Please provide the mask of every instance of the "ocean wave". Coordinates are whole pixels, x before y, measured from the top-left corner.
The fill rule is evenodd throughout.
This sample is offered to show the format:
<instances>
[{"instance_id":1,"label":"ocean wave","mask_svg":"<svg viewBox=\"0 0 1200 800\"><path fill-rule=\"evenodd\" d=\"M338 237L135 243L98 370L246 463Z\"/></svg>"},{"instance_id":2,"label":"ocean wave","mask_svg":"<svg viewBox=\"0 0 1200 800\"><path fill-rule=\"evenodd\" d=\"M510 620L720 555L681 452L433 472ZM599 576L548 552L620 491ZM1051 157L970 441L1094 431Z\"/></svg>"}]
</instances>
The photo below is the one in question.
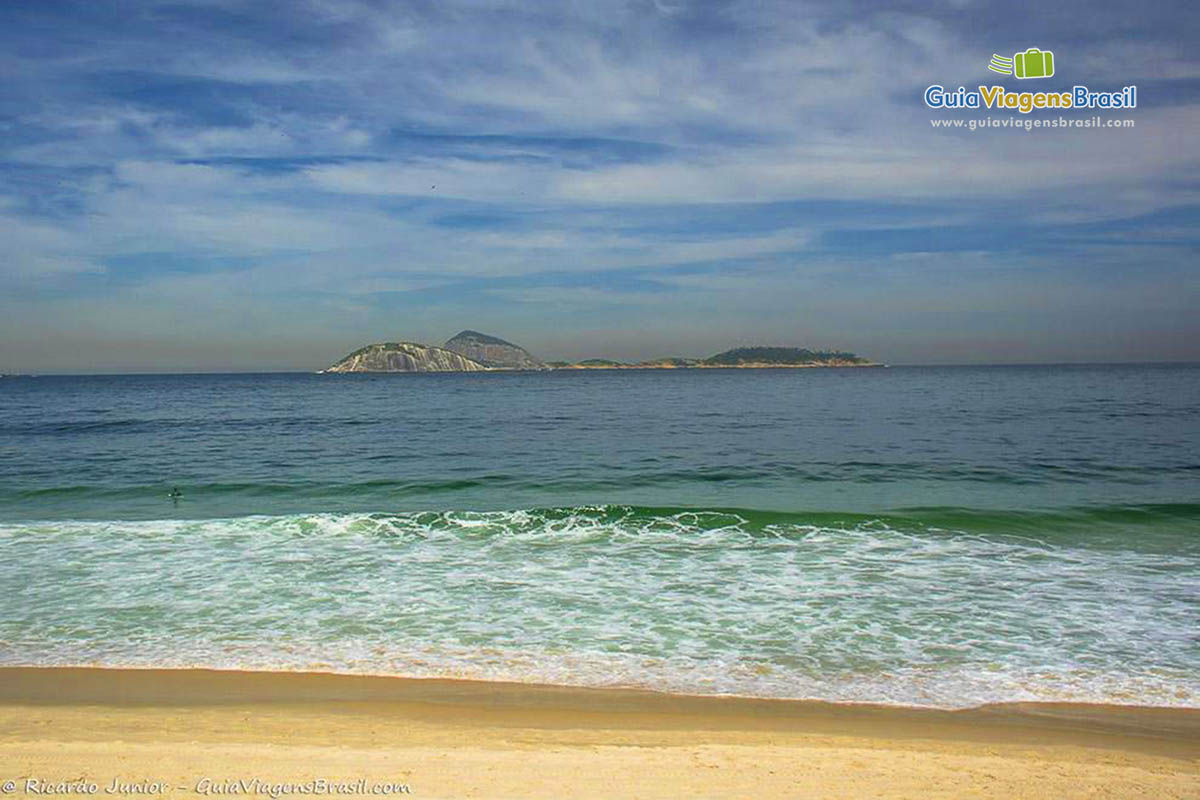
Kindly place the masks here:
<instances>
[{"instance_id":1,"label":"ocean wave","mask_svg":"<svg viewBox=\"0 0 1200 800\"><path fill-rule=\"evenodd\" d=\"M606 505L522 510L299 514L218 519L33 521L0 523L0 663L272 668L644 687L664 690L958 707L1011 700L1058 700L1200 706L1200 555L1195 546L1200 507L1177 504L1029 512L931 508L872 515Z\"/></svg>"},{"instance_id":2,"label":"ocean wave","mask_svg":"<svg viewBox=\"0 0 1200 800\"><path fill-rule=\"evenodd\" d=\"M607 504L487 511L460 510L393 512L345 512L268 515L253 514L208 520L213 524L266 529L324 520L320 528L328 533L345 530L347 524L386 535L406 532L421 536L464 529L485 530L494 535L523 535L531 532L552 533L567 525L585 525L595 531L620 535L641 534L663 527L697 534L712 529L734 529L747 536L803 537L813 528L864 530L879 528L931 535L971 534L1026 537L1040 540L1085 539L1095 546L1114 536L1120 546L1136 549L1163 543L1173 551L1200 552L1200 503L1148 503L1023 510L937 506L899 508L877 513L824 511L795 512L763 509L650 506ZM474 486L495 486L519 481L514 476L500 474L417 484L383 479L352 484L313 484L298 490L316 500L379 490L452 492ZM21 499L152 497L159 500L166 496L164 486L106 489L90 486L67 486L14 492ZM276 498L297 493L296 485L264 483L223 483L186 487L186 499L206 499L214 495L238 494L253 498ZM11 520L12 524L39 523L65 532L109 525L139 527L137 518L125 520L53 519ZM189 526L193 520L173 518L139 521L153 527Z\"/></svg>"}]
</instances>

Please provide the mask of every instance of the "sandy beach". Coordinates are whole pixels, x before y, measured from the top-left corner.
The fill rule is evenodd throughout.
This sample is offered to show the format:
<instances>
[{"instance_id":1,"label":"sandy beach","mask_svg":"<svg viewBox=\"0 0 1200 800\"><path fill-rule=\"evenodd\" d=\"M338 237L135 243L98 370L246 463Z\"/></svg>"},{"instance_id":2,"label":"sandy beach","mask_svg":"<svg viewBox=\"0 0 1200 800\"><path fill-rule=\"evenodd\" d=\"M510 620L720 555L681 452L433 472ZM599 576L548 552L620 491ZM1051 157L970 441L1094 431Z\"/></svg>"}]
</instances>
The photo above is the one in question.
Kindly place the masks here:
<instances>
[{"instance_id":1,"label":"sandy beach","mask_svg":"<svg viewBox=\"0 0 1200 800\"><path fill-rule=\"evenodd\" d=\"M0 668L0 777L9 796L79 793L188 796L269 795L342 784L349 792L435 797L795 797L818 798L1036 797L1189 798L1200 794L1200 711L1068 704L1007 704L962 711L672 695L632 690L603 690L493 683L291 673L75 668Z\"/></svg>"}]
</instances>

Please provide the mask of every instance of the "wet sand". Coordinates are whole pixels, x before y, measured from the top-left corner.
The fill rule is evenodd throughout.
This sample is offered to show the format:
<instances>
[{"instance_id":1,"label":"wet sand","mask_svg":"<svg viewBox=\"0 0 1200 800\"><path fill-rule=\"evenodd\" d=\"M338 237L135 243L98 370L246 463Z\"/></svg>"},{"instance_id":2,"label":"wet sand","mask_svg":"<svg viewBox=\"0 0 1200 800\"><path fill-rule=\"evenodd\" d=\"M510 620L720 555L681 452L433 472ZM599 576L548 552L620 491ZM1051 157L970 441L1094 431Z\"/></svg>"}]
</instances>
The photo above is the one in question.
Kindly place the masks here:
<instances>
[{"instance_id":1,"label":"wet sand","mask_svg":"<svg viewBox=\"0 0 1200 800\"><path fill-rule=\"evenodd\" d=\"M799 797L809 798L1200 797L1200 710L1069 704L1007 704L957 711L791 701L685 696L642 691L298 673L77 668L2 668L0 672L0 781L12 781L11 797L48 796L44 789L96 787L96 794L191 797L322 792L322 785L371 796L548 798Z\"/></svg>"}]
</instances>

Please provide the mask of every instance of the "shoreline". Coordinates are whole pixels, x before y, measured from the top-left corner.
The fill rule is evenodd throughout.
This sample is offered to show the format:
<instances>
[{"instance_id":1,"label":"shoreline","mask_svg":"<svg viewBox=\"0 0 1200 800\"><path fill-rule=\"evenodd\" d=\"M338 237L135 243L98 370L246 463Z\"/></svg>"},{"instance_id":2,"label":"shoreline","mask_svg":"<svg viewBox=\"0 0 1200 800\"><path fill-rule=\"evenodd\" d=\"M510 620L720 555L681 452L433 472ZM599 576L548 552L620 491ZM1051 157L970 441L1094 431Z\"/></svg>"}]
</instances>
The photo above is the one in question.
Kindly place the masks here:
<instances>
[{"instance_id":1,"label":"shoreline","mask_svg":"<svg viewBox=\"0 0 1200 800\"><path fill-rule=\"evenodd\" d=\"M841 796L919 797L984 792L989 796L1126 797L1136 789L1160 797L1187 797L1200 783L1200 709L1055 703L1008 703L961 710L659 693L655 691L317 673L182 669L121 669L82 667L3 667L0 678L0 777L33 776L46 780L87 778L96 782L162 780L171 787L166 794L185 795L202 775L294 781L316 776L405 779L416 796L436 797Z\"/></svg>"},{"instance_id":2,"label":"shoreline","mask_svg":"<svg viewBox=\"0 0 1200 800\"><path fill-rule=\"evenodd\" d=\"M285 702L293 700L420 700L424 702L463 702L479 691L493 698L499 693L519 701L558 703L569 707L590 708L594 705L652 707L675 704L696 705L701 712L706 704L786 707L801 714L819 709L949 715L1021 713L1039 716L1038 710L1071 709L1134 714L1179 713L1183 716L1196 715L1196 733L1200 737L1200 706L1083 700L998 700L966 705L947 705L693 691L624 684L551 683L535 680L409 674L279 666L214 667L193 665L79 664L0 664L0 702L56 703L62 700L99 702L113 690L120 689L122 702L153 703L168 697L186 697L191 702L220 702L224 691L231 697L256 702ZM142 676L152 679L148 685L138 680Z\"/></svg>"}]
</instances>

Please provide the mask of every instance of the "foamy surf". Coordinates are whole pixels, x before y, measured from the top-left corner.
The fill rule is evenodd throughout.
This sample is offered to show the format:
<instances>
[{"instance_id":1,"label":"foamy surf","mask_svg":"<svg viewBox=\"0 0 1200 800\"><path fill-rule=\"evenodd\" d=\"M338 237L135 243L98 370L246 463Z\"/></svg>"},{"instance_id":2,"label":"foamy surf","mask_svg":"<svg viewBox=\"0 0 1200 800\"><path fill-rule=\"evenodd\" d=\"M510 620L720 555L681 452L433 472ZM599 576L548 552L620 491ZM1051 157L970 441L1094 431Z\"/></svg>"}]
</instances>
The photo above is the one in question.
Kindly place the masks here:
<instances>
[{"instance_id":1,"label":"foamy surf","mask_svg":"<svg viewBox=\"0 0 1200 800\"><path fill-rule=\"evenodd\" d=\"M217 668L304 670L643 688L677 692L962 707L992 702L1047 700L1174 706L1199 706L1200 553L1178 545L1178 528L1197 525L1188 508L1097 509L1041 515L945 510L877 517L610 506L487 512L301 514L203 520L6 522L0 525L0 664L13 665L199 666Z\"/></svg>"}]
</instances>

